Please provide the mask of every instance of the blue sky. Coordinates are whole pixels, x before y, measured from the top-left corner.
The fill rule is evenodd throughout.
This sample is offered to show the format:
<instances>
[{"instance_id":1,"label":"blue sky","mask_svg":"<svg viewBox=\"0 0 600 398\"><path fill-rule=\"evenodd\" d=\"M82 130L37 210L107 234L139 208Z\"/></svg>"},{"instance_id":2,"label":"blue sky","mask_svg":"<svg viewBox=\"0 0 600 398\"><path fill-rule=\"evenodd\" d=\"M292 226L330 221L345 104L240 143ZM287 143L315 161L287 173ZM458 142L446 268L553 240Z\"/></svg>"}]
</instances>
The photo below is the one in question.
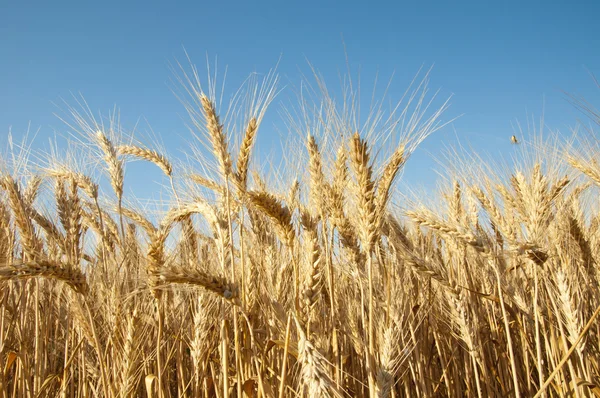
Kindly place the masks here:
<instances>
[{"instance_id":1,"label":"blue sky","mask_svg":"<svg viewBox=\"0 0 600 398\"><path fill-rule=\"evenodd\" d=\"M143 117L174 154L189 140L184 109L172 93L170 62L185 60L184 47L194 62L203 67L207 57L218 57L220 66L228 66L227 86L233 89L251 72L266 72L279 61L279 72L285 85L297 85L310 60L333 87L338 83L338 73L345 70L344 43L351 67L367 81L378 73L383 81L393 74L398 97L420 67L434 65L430 86L444 96L454 95L446 117L464 116L426 141L406 168L405 179L410 183L432 185L436 164L430 157L440 157L444 147L466 142L478 151L490 153L492 157L509 156L514 149L508 141L515 121L525 122L527 115L540 116L544 110L547 126L567 132L579 115L568 103L562 90L583 96L598 105L600 94L588 72L600 75L600 25L600 1L568 1L388 1L357 2L308 1L124 2L116 1L86 2L65 1L32 3L0 1L0 145L10 128L17 139L28 130L39 131L34 147L43 149L48 137L69 131L53 114L63 112L62 98L73 105L72 93L81 93L94 111L108 112L117 105L126 128ZM260 136L263 143L278 138L268 123L276 123L279 104L274 103Z\"/></svg>"}]
</instances>

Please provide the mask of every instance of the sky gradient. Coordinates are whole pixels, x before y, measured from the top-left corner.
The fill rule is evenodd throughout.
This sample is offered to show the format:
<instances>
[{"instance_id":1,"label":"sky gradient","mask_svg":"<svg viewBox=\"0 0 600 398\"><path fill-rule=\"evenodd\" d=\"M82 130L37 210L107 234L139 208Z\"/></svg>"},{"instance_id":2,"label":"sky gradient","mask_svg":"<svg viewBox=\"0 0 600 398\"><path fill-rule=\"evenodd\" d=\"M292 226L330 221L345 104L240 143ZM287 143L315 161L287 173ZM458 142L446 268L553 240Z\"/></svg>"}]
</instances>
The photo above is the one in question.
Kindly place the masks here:
<instances>
[{"instance_id":1,"label":"sky gradient","mask_svg":"<svg viewBox=\"0 0 600 398\"><path fill-rule=\"evenodd\" d=\"M516 121L526 124L527 114L539 118L544 111L547 126L567 133L580 115L566 100L564 92L580 95L599 105L600 90L594 86L590 73L600 75L600 24L596 23L600 10L599 1L508 1L496 2L400 1L392 2L272 1L172 2L70 2L66 1L29 3L1 1L0 6L0 144L4 147L9 129L18 140L28 130L39 131L33 147L44 148L49 137L69 131L53 113L64 114L64 100L73 106L72 94L81 93L93 110L105 113L118 106L123 124L127 129L143 117L174 155L189 139L184 108L173 94L171 63L185 60L184 48L202 72L207 58L218 57L220 67L228 66L227 87L234 90L250 72L267 73L278 61L282 85L292 86L300 83L301 74L309 71L307 60L318 69L333 88L339 82L338 74L345 71L346 53L351 69L367 82L378 73L381 81L393 76L397 99L420 67L434 65L429 86L443 97L453 96L445 119L463 115L451 125L429 138L406 167L405 180L432 185L436 164L431 158L440 156L443 148L460 142L495 157L510 156L512 149L509 139ZM261 144L278 138L269 124L278 118L279 105L275 102L260 133Z\"/></svg>"}]
</instances>

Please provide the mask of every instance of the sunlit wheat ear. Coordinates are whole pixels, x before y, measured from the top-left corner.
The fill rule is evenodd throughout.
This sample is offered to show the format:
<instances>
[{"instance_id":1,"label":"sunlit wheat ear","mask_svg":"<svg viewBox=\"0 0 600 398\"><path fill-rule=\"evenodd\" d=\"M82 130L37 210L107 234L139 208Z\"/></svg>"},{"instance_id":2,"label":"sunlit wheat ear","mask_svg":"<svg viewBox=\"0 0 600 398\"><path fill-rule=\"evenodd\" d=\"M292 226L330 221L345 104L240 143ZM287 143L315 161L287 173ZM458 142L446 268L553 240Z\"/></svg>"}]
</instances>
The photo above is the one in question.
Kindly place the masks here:
<instances>
[{"instance_id":1,"label":"sunlit wheat ear","mask_svg":"<svg viewBox=\"0 0 600 398\"><path fill-rule=\"evenodd\" d=\"M313 135L308 135L307 142L307 147L309 155L310 185L310 199L311 205L317 213L322 213L326 210L325 203L323 203L323 199L325 190L325 180L323 172L323 168L321 154L319 148Z\"/></svg>"},{"instance_id":2,"label":"sunlit wheat ear","mask_svg":"<svg viewBox=\"0 0 600 398\"><path fill-rule=\"evenodd\" d=\"M595 161L585 162L577 157L569 156L567 160L569 164L587 176L592 180L600 187L600 169Z\"/></svg>"},{"instance_id":3,"label":"sunlit wheat ear","mask_svg":"<svg viewBox=\"0 0 600 398\"><path fill-rule=\"evenodd\" d=\"M206 125L213 149L213 151L219 163L221 174L225 177L229 176L231 173L232 164L230 154L228 150L227 141L224 131L223 125L221 124L213 102L209 100L206 96L201 96L201 102L206 120Z\"/></svg>"},{"instance_id":4,"label":"sunlit wheat ear","mask_svg":"<svg viewBox=\"0 0 600 398\"><path fill-rule=\"evenodd\" d=\"M179 222L193 214L201 214L209 223L212 226L219 224L220 222L219 216L216 208L212 205L200 198L196 198L193 202L183 204L173 208L168 211L161 223L161 227L165 230L169 229L174 223Z\"/></svg>"},{"instance_id":5,"label":"sunlit wheat ear","mask_svg":"<svg viewBox=\"0 0 600 398\"><path fill-rule=\"evenodd\" d=\"M344 196L343 191L338 191L333 187L330 192L329 214L329 218L339 233L339 239L342 246L349 250L352 256L352 260L354 264L363 264L364 255L361 251L359 240L359 236L356 230L344 212Z\"/></svg>"},{"instance_id":6,"label":"sunlit wheat ear","mask_svg":"<svg viewBox=\"0 0 600 398\"><path fill-rule=\"evenodd\" d=\"M568 336L570 343L573 343L577 338L583 325L578 320L578 310L576 289L573 289L567 276L562 270L559 270L556 275L556 282L558 293L559 303L559 307L562 313Z\"/></svg>"},{"instance_id":7,"label":"sunlit wheat ear","mask_svg":"<svg viewBox=\"0 0 600 398\"><path fill-rule=\"evenodd\" d=\"M522 218L526 218L526 211L527 213L526 205L527 185L524 174L517 170L511 177L510 179L513 190L514 191L515 201L518 205L514 208L519 211Z\"/></svg>"},{"instance_id":8,"label":"sunlit wheat ear","mask_svg":"<svg viewBox=\"0 0 600 398\"><path fill-rule=\"evenodd\" d=\"M160 299L162 295L162 291L157 288L161 285L160 277L160 273L165 264L165 249L164 244L167 237L167 232L161 229L156 231L153 235L150 236L150 240L147 251L147 261L146 268L148 276L148 284L151 290L152 294L156 299Z\"/></svg>"},{"instance_id":9,"label":"sunlit wheat ear","mask_svg":"<svg viewBox=\"0 0 600 398\"><path fill-rule=\"evenodd\" d=\"M215 343L213 336L214 329L211 327L220 319L215 312L215 303L219 301L211 295L199 294L196 298L192 299L190 304L196 304L193 312L192 327L193 333L191 343L190 341L191 356L193 365L195 389L199 394L202 387L202 377L203 359L211 349Z\"/></svg>"},{"instance_id":10,"label":"sunlit wheat ear","mask_svg":"<svg viewBox=\"0 0 600 398\"><path fill-rule=\"evenodd\" d=\"M295 234L292 222L291 214L287 206L283 205L275 196L266 192L249 191L247 194L250 204L260 210L271 219L282 242L291 247L295 238Z\"/></svg>"},{"instance_id":11,"label":"sunlit wheat ear","mask_svg":"<svg viewBox=\"0 0 600 398\"><path fill-rule=\"evenodd\" d=\"M182 229L181 240L186 246L186 248L190 261L195 259L198 251L198 241L191 213L190 215L182 218L180 222Z\"/></svg>"},{"instance_id":12,"label":"sunlit wheat ear","mask_svg":"<svg viewBox=\"0 0 600 398\"><path fill-rule=\"evenodd\" d=\"M110 178L110 182L113 189L118 198L121 199L123 195L124 174L123 167L123 162L118 158L118 154L116 149L112 143L102 131L97 131L95 138L104 155L104 160L107 166L108 173Z\"/></svg>"},{"instance_id":13,"label":"sunlit wheat ear","mask_svg":"<svg viewBox=\"0 0 600 398\"><path fill-rule=\"evenodd\" d=\"M239 152L236 165L236 180L240 189L245 190L247 184L248 170L252 151L258 126L256 118L252 118L248 124Z\"/></svg>"},{"instance_id":14,"label":"sunlit wheat ear","mask_svg":"<svg viewBox=\"0 0 600 398\"><path fill-rule=\"evenodd\" d=\"M82 210L78 187L76 181L72 179L70 182L70 192L68 193L70 214L69 215L69 229L67 232L67 237L69 245L70 245L71 257L70 261L75 262L79 261L81 253L80 247L82 235Z\"/></svg>"},{"instance_id":15,"label":"sunlit wheat ear","mask_svg":"<svg viewBox=\"0 0 600 398\"><path fill-rule=\"evenodd\" d=\"M399 147L394 153L385 167L377 185L377 196L375 200L376 222L376 228L380 228L385 218L385 214L390 195L390 190L399 171L406 160L405 155L404 147Z\"/></svg>"},{"instance_id":16,"label":"sunlit wheat ear","mask_svg":"<svg viewBox=\"0 0 600 398\"><path fill-rule=\"evenodd\" d=\"M440 284L450 295L456 296L460 293L460 289L456 287L456 285L451 282L446 275L443 275L437 270L425 261L417 256L410 252L407 252L402 258L406 265L411 268L414 272L427 280L431 279Z\"/></svg>"},{"instance_id":17,"label":"sunlit wheat ear","mask_svg":"<svg viewBox=\"0 0 600 398\"><path fill-rule=\"evenodd\" d=\"M520 211L519 208L520 204L517 201L513 194L509 191L510 187L508 187L502 184L497 184L495 187L497 191L500 195L504 203L505 207L505 212L516 211Z\"/></svg>"},{"instance_id":18,"label":"sunlit wheat ear","mask_svg":"<svg viewBox=\"0 0 600 398\"><path fill-rule=\"evenodd\" d=\"M305 231L306 250L307 252L308 271L302 283L301 302L302 321L305 323L307 330L310 330L309 324L312 320L313 316L313 310L317 305L318 300L320 296L320 290L322 283L322 251L318 240L317 229L316 230L317 221L304 211L302 218L302 224Z\"/></svg>"},{"instance_id":19,"label":"sunlit wheat ear","mask_svg":"<svg viewBox=\"0 0 600 398\"><path fill-rule=\"evenodd\" d=\"M425 226L440 234L456 239L463 242L479 251L485 251L486 249L482 241L468 231L461 231L459 227L457 226L436 218L434 215L423 209L420 211L410 211L406 213L408 217L412 219L418 226Z\"/></svg>"},{"instance_id":20,"label":"sunlit wheat ear","mask_svg":"<svg viewBox=\"0 0 600 398\"><path fill-rule=\"evenodd\" d=\"M300 207L300 183L298 179L294 179L289 189L289 191L287 197L287 201L289 204L290 209L292 212L296 209Z\"/></svg>"},{"instance_id":21,"label":"sunlit wheat ear","mask_svg":"<svg viewBox=\"0 0 600 398\"><path fill-rule=\"evenodd\" d=\"M62 179L57 179L55 186L55 197L59 219L65 231L69 231L70 227L70 217L69 217L71 210L69 201L67 195L65 183Z\"/></svg>"},{"instance_id":22,"label":"sunlit wheat ear","mask_svg":"<svg viewBox=\"0 0 600 398\"><path fill-rule=\"evenodd\" d=\"M156 151L131 145L121 145L117 147L117 152L122 155L127 155L135 157L153 163L159 167L167 176L171 177L173 172L173 168L171 164L165 156L160 154Z\"/></svg>"},{"instance_id":23,"label":"sunlit wheat ear","mask_svg":"<svg viewBox=\"0 0 600 398\"><path fill-rule=\"evenodd\" d=\"M159 271L161 281L165 283L174 284L182 284L201 287L218 296L225 299L230 300L237 298L237 289L231 284L224 279L207 273L196 270L192 270L180 267L172 267L170 268L164 268Z\"/></svg>"},{"instance_id":24,"label":"sunlit wheat ear","mask_svg":"<svg viewBox=\"0 0 600 398\"><path fill-rule=\"evenodd\" d=\"M11 229L11 218L10 213L7 207L0 200L0 264L8 264L9 262L10 255L12 251L13 232Z\"/></svg>"},{"instance_id":25,"label":"sunlit wheat ear","mask_svg":"<svg viewBox=\"0 0 600 398\"><path fill-rule=\"evenodd\" d=\"M462 200L463 197L461 184L457 181L455 179L452 183L452 193L446 196L448 201L447 208L449 218L454 222L460 225L465 225L464 220L464 210Z\"/></svg>"},{"instance_id":26,"label":"sunlit wheat ear","mask_svg":"<svg viewBox=\"0 0 600 398\"><path fill-rule=\"evenodd\" d=\"M594 262L595 257L591 248L590 243L585 234L580 224L577 219L571 216L568 216L567 219L569 227L569 232L572 237L575 241L579 247L582 255L582 259L584 264L588 266Z\"/></svg>"},{"instance_id":27,"label":"sunlit wheat ear","mask_svg":"<svg viewBox=\"0 0 600 398\"><path fill-rule=\"evenodd\" d=\"M38 175L33 175L29 181L23 193L23 198L27 206L32 206L34 202L38 195L41 185L43 181L42 177Z\"/></svg>"},{"instance_id":28,"label":"sunlit wheat ear","mask_svg":"<svg viewBox=\"0 0 600 398\"><path fill-rule=\"evenodd\" d=\"M120 380L120 387L126 397L127 396L131 395L134 391L136 383L136 375L139 359L142 355L139 350L140 343L143 333L140 332L139 327L140 321L137 309L135 309L132 314L128 317L123 347Z\"/></svg>"},{"instance_id":29,"label":"sunlit wheat ear","mask_svg":"<svg viewBox=\"0 0 600 398\"><path fill-rule=\"evenodd\" d=\"M66 168L58 167L56 168L50 168L45 170L45 173L51 177L66 180L73 180L85 193L88 196L92 199L98 199L98 185L87 175L69 170Z\"/></svg>"},{"instance_id":30,"label":"sunlit wheat ear","mask_svg":"<svg viewBox=\"0 0 600 398\"><path fill-rule=\"evenodd\" d=\"M365 252L369 252L373 246L376 239L376 211L374 199L374 183L372 177L372 167L370 164L370 157L367 143L360 136L357 131L351 139L350 146L351 164L357 180L358 211L360 222L360 236Z\"/></svg>"},{"instance_id":31,"label":"sunlit wheat ear","mask_svg":"<svg viewBox=\"0 0 600 398\"><path fill-rule=\"evenodd\" d=\"M332 186L332 190L333 194L337 197L343 198L344 191L346 187L348 177L347 156L345 146L341 145L338 149L336 156L334 167L333 181Z\"/></svg>"},{"instance_id":32,"label":"sunlit wheat ear","mask_svg":"<svg viewBox=\"0 0 600 398\"><path fill-rule=\"evenodd\" d=\"M307 391L309 397L344 397L343 393L337 388L329 373L327 360L315 347L308 338L298 320L294 318L299 336L298 347L299 360L301 368L301 379Z\"/></svg>"},{"instance_id":33,"label":"sunlit wheat ear","mask_svg":"<svg viewBox=\"0 0 600 398\"><path fill-rule=\"evenodd\" d=\"M146 233L150 236L152 236L157 233L157 229L154 224L141 214L131 209L124 207L123 206L121 210L123 215L133 221L138 225L143 228Z\"/></svg>"},{"instance_id":34,"label":"sunlit wheat ear","mask_svg":"<svg viewBox=\"0 0 600 398\"><path fill-rule=\"evenodd\" d=\"M10 280L25 279L37 277L42 277L50 279L58 280L67 284L77 293L86 294L88 290L87 280L81 271L73 266L44 260L35 260L37 261L24 263L6 267L0 267L0 280Z\"/></svg>"},{"instance_id":35,"label":"sunlit wheat ear","mask_svg":"<svg viewBox=\"0 0 600 398\"><path fill-rule=\"evenodd\" d=\"M14 221L19 231L19 236L25 252L31 260L38 255L39 247L39 242L29 213L29 209L21 193L20 187L17 182L7 175L0 180L0 186L7 192L9 206L13 213Z\"/></svg>"},{"instance_id":36,"label":"sunlit wheat ear","mask_svg":"<svg viewBox=\"0 0 600 398\"><path fill-rule=\"evenodd\" d=\"M505 218L505 215L501 211L499 207L485 194L481 188L477 187L472 187L471 191L475 197L479 202L483 208L488 214L490 216L491 220L503 235L506 238L510 239L512 236L512 228Z\"/></svg>"},{"instance_id":37,"label":"sunlit wheat ear","mask_svg":"<svg viewBox=\"0 0 600 398\"><path fill-rule=\"evenodd\" d=\"M556 200L565 190L572 180L568 176L564 176L550 186L547 191L547 200L552 201Z\"/></svg>"}]
</instances>

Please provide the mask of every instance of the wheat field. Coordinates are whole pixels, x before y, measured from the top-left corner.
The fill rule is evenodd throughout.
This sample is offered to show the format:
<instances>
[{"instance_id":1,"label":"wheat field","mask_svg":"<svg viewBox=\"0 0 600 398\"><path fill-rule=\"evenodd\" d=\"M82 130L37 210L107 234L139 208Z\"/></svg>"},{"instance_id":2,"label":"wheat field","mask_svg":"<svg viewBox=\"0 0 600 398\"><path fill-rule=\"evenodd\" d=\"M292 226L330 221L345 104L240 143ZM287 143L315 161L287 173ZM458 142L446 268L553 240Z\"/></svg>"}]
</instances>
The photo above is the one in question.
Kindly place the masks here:
<instances>
[{"instance_id":1,"label":"wheat field","mask_svg":"<svg viewBox=\"0 0 600 398\"><path fill-rule=\"evenodd\" d=\"M446 397L600 396L600 291L600 274L596 257L600 247L599 184L598 149L592 145L532 145L512 170L498 171L475 156L455 161L441 190L418 202L399 191L396 183L420 142L445 124L440 121L447 103L432 111L424 82L411 86L399 107L376 106L365 123L358 123L352 99L339 105L320 87L315 104L299 100L300 120L288 111L290 129L301 132L290 151L299 153L290 173L276 172L252 152L267 108L278 92L276 76L270 74L223 107L212 83L205 92L196 74L183 75L185 108L204 148L192 153L203 166L197 167L128 138L115 117L99 122L87 112L72 112L73 140L86 155L79 163L66 156L4 156L0 184L0 389L2 397ZM131 161L142 161L150 169L160 171L163 194L157 211L147 211L127 188L126 168ZM586 108L593 121L600 125L598 113ZM382 151L382 143L395 141L391 150Z\"/></svg>"}]
</instances>

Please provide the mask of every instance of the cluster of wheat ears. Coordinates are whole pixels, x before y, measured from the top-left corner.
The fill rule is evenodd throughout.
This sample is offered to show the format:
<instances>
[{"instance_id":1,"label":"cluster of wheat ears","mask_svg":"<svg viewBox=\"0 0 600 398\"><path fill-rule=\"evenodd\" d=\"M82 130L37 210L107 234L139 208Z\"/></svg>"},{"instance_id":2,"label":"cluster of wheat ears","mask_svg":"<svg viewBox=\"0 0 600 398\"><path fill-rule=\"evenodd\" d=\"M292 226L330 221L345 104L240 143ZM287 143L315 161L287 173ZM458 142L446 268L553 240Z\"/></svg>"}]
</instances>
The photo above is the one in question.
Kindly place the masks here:
<instances>
[{"instance_id":1,"label":"cluster of wheat ears","mask_svg":"<svg viewBox=\"0 0 600 398\"><path fill-rule=\"evenodd\" d=\"M23 157L3 168L0 183L0 389L1 397L178 397L298 397L563 396L580 397L599 396L600 274L596 257L600 246L600 221L594 184L600 185L600 169L591 152L552 157L539 150L526 167L516 169L503 178L480 166L459 167L434 207L403 202L393 184L419 141L437 128L441 109L426 117L425 85L407 94L409 106L393 110L387 118L377 111L362 127L355 124L356 108L337 104L326 95L316 108L303 101L300 113L307 122L288 125L302 131L302 166L270 182L251 163L253 148L266 107L275 95L273 75L266 85L236 98L235 105L221 121L215 96L204 92L190 78L188 113L213 154L213 167L200 172L175 164L160 152L124 139L114 118L106 125L75 113L74 122L104 177L82 172L81 167L53 158L42 166L28 167ZM164 190L171 195L159 216L135 208L125 189L125 164L132 159L154 163L164 174ZM401 131L394 150L375 152L378 139L393 138L396 131Z\"/></svg>"}]
</instances>

